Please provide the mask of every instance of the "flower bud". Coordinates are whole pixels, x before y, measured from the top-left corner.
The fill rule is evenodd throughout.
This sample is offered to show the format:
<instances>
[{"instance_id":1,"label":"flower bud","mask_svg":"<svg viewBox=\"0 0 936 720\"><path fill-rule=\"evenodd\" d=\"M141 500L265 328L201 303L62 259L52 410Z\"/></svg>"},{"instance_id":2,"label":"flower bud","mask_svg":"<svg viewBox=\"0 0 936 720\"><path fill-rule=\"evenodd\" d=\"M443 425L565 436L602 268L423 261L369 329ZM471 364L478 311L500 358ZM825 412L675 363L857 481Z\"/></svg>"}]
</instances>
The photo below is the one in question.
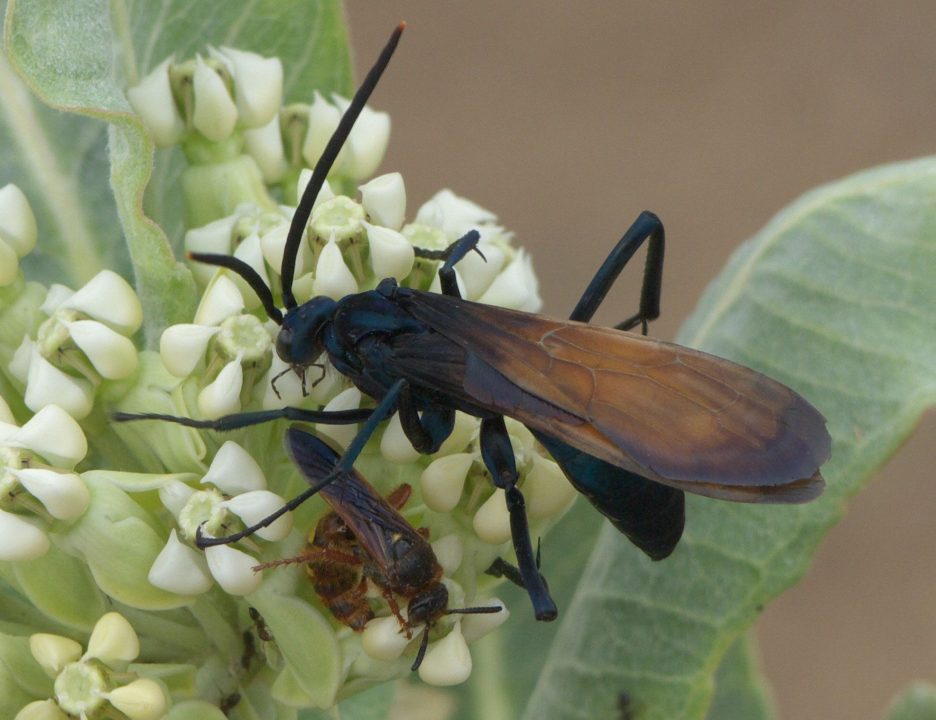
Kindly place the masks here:
<instances>
[{"instance_id":1,"label":"flower bud","mask_svg":"<svg viewBox=\"0 0 936 720\"><path fill-rule=\"evenodd\" d=\"M14 720L70 720L69 716L62 711L54 700L48 699L31 702L22 708L15 717Z\"/></svg>"},{"instance_id":2,"label":"flower bud","mask_svg":"<svg viewBox=\"0 0 936 720\"><path fill-rule=\"evenodd\" d=\"M137 350L131 340L99 322L90 320L66 323L69 334L77 346L85 355L100 375L105 379L116 380L128 378L136 369L138 364Z\"/></svg>"},{"instance_id":3,"label":"flower bud","mask_svg":"<svg viewBox=\"0 0 936 720\"><path fill-rule=\"evenodd\" d=\"M420 484L423 500L429 508L438 512L448 513L456 507L461 497L468 472L474 461L475 456L470 453L458 453L439 457L431 462L423 472L420 478Z\"/></svg>"},{"instance_id":4,"label":"flower bud","mask_svg":"<svg viewBox=\"0 0 936 720\"><path fill-rule=\"evenodd\" d=\"M210 141L219 142L230 136L238 119L238 112L225 83L217 72L206 64L199 55L196 59L196 64L192 80L195 105L192 121L195 128Z\"/></svg>"},{"instance_id":5,"label":"flower bud","mask_svg":"<svg viewBox=\"0 0 936 720\"><path fill-rule=\"evenodd\" d=\"M206 289L195 315L194 322L200 325L217 325L230 316L239 314L245 307L243 298L236 284L225 274L220 273L215 276Z\"/></svg>"},{"instance_id":6,"label":"flower bud","mask_svg":"<svg viewBox=\"0 0 936 720\"><path fill-rule=\"evenodd\" d=\"M347 425L331 425L319 423L315 425L316 433L328 436L344 448L351 442L357 433L358 428L357 424ZM360 407L361 397L360 390L352 386L341 392L325 405L323 411L332 411L356 409Z\"/></svg>"},{"instance_id":7,"label":"flower bud","mask_svg":"<svg viewBox=\"0 0 936 720\"><path fill-rule=\"evenodd\" d=\"M403 430L399 412L392 416L387 424L380 441L380 450L383 457L388 461L398 464L405 464L412 463L420 457L420 453L414 448Z\"/></svg>"},{"instance_id":8,"label":"flower bud","mask_svg":"<svg viewBox=\"0 0 936 720\"><path fill-rule=\"evenodd\" d=\"M488 289L478 300L479 302L529 312L536 312L542 307L542 301L538 293L539 286L528 255L521 249L516 257L501 274L496 277Z\"/></svg>"},{"instance_id":9,"label":"flower bud","mask_svg":"<svg viewBox=\"0 0 936 720\"><path fill-rule=\"evenodd\" d=\"M392 615L382 617L377 617L368 622L361 635L361 648L372 659L384 661L393 661L400 657L406 648L410 641L402 631L398 619Z\"/></svg>"},{"instance_id":10,"label":"flower bud","mask_svg":"<svg viewBox=\"0 0 936 720\"><path fill-rule=\"evenodd\" d=\"M261 241L259 236L255 231L243 239L234 252L234 257L244 262L256 271L266 286L270 288L270 282L267 272L264 258L261 248ZM261 301L259 297L243 278L232 272L231 278L239 288L247 310L253 310L260 307Z\"/></svg>"},{"instance_id":11,"label":"flower bud","mask_svg":"<svg viewBox=\"0 0 936 720\"><path fill-rule=\"evenodd\" d=\"M313 202L313 212L320 204L337 197L327 179L323 184L321 189ZM297 183L297 197L300 198L304 195L305 190L312 176L312 170L307 167L300 171L299 179Z\"/></svg>"},{"instance_id":12,"label":"flower bud","mask_svg":"<svg viewBox=\"0 0 936 720\"><path fill-rule=\"evenodd\" d=\"M441 567L446 575L450 576L454 574L462 564L464 553L464 545L460 536L456 533L451 533L440 538L432 543L432 548Z\"/></svg>"},{"instance_id":13,"label":"flower bud","mask_svg":"<svg viewBox=\"0 0 936 720\"><path fill-rule=\"evenodd\" d=\"M222 47L211 55L225 61L234 80L235 101L240 121L245 127L254 128L266 125L276 117L282 102L283 88L283 68L280 59L275 57L267 58L257 54L228 47Z\"/></svg>"},{"instance_id":14,"label":"flower bud","mask_svg":"<svg viewBox=\"0 0 936 720\"><path fill-rule=\"evenodd\" d=\"M326 296L336 300L358 291L357 281L345 263L338 245L333 234L331 238L321 250L316 268L313 294Z\"/></svg>"},{"instance_id":15,"label":"flower bud","mask_svg":"<svg viewBox=\"0 0 936 720\"><path fill-rule=\"evenodd\" d=\"M37 238L37 226L34 214L26 197L19 187L14 184L10 183L0 189L0 238L13 252L17 258L22 258L34 249Z\"/></svg>"},{"instance_id":16,"label":"flower bud","mask_svg":"<svg viewBox=\"0 0 936 720\"><path fill-rule=\"evenodd\" d=\"M61 520L71 520L83 515L90 502L90 494L84 482L75 473L62 473L42 468L24 468L10 471L29 493L38 499L52 516Z\"/></svg>"},{"instance_id":17,"label":"flower bud","mask_svg":"<svg viewBox=\"0 0 936 720\"><path fill-rule=\"evenodd\" d=\"M473 202L457 195L447 188L438 192L418 210L415 222L441 228L449 236L455 240L469 230L476 229L480 225L491 223L497 221L497 216Z\"/></svg>"},{"instance_id":18,"label":"flower bud","mask_svg":"<svg viewBox=\"0 0 936 720\"><path fill-rule=\"evenodd\" d=\"M483 542L494 545L498 545L508 541L511 537L510 521L505 499L505 491L499 487L481 506L474 515L473 522L473 527L476 534Z\"/></svg>"},{"instance_id":19,"label":"flower bud","mask_svg":"<svg viewBox=\"0 0 936 720\"><path fill-rule=\"evenodd\" d=\"M405 186L402 175L397 171L379 176L362 185L358 189L361 194L361 203L370 221L375 224L394 230L399 230L402 226L405 218L406 200Z\"/></svg>"},{"instance_id":20,"label":"flower bud","mask_svg":"<svg viewBox=\"0 0 936 720\"><path fill-rule=\"evenodd\" d=\"M382 161L388 145L391 125L389 113L375 111L366 105L361 111L348 138L346 145L350 152L350 157L338 165L340 172L354 179L359 180L372 176ZM332 100L342 114L347 111L350 101L333 93Z\"/></svg>"},{"instance_id":21,"label":"flower bud","mask_svg":"<svg viewBox=\"0 0 936 720\"><path fill-rule=\"evenodd\" d=\"M260 490L266 490L267 483L262 470L254 458L240 445L232 441L226 441L216 453L207 472L200 482L204 484L212 484L229 496Z\"/></svg>"},{"instance_id":22,"label":"flower bud","mask_svg":"<svg viewBox=\"0 0 936 720\"><path fill-rule=\"evenodd\" d=\"M366 229L370 251L370 259L375 277L380 279L388 277L403 279L409 274L413 266L415 258L415 252L411 243L401 234L393 230L363 222Z\"/></svg>"},{"instance_id":23,"label":"flower bud","mask_svg":"<svg viewBox=\"0 0 936 720\"><path fill-rule=\"evenodd\" d=\"M224 502L224 506L241 519L248 526L252 526L283 507L286 502L282 497L266 490L256 490L242 493L235 496ZM283 540L289 533L293 526L292 514L287 512L268 525L257 530L256 535L264 540L275 541Z\"/></svg>"},{"instance_id":24,"label":"flower bud","mask_svg":"<svg viewBox=\"0 0 936 720\"><path fill-rule=\"evenodd\" d=\"M87 453L88 447L86 438L80 426L71 415L56 404L44 406L18 430L10 442L17 447L27 448L40 455L51 464L64 469L72 469Z\"/></svg>"},{"instance_id":25,"label":"flower bud","mask_svg":"<svg viewBox=\"0 0 936 720\"><path fill-rule=\"evenodd\" d=\"M73 309L104 323L125 335L131 335L137 331L142 323L142 308L139 298L126 280L110 270L103 270L59 306L64 309Z\"/></svg>"},{"instance_id":26,"label":"flower bud","mask_svg":"<svg viewBox=\"0 0 936 720\"><path fill-rule=\"evenodd\" d=\"M578 493L565 476L557 463L538 454L532 454L533 466L525 478L523 486L528 517L533 518L542 518L551 517L565 510L576 497Z\"/></svg>"},{"instance_id":27,"label":"flower bud","mask_svg":"<svg viewBox=\"0 0 936 720\"><path fill-rule=\"evenodd\" d=\"M184 246L187 252L198 253L230 254L234 227L240 218L235 212L201 226L187 230L184 237ZM191 263L191 270L197 281L202 285L207 285L216 272L217 268L213 266L201 263Z\"/></svg>"},{"instance_id":28,"label":"flower bud","mask_svg":"<svg viewBox=\"0 0 936 720\"><path fill-rule=\"evenodd\" d=\"M111 705L132 720L158 720L165 717L167 706L167 701L160 684L148 678L140 678L128 684L111 690L106 696Z\"/></svg>"},{"instance_id":29,"label":"flower bud","mask_svg":"<svg viewBox=\"0 0 936 720\"><path fill-rule=\"evenodd\" d=\"M466 614L461 616L461 631L466 642L471 643L487 634L507 621L511 615L503 602L497 598L491 598L483 601L477 601L472 604L479 607L498 606L502 608L500 612L491 613Z\"/></svg>"},{"instance_id":30,"label":"flower bud","mask_svg":"<svg viewBox=\"0 0 936 720\"><path fill-rule=\"evenodd\" d=\"M241 408L240 401L240 395L243 385L243 370L240 358L236 358L226 364L219 373L215 380L202 389L198 396L198 405L201 415L206 418L212 419L239 412Z\"/></svg>"},{"instance_id":31,"label":"flower bud","mask_svg":"<svg viewBox=\"0 0 936 720\"><path fill-rule=\"evenodd\" d=\"M171 373L177 377L186 377L192 373L205 354L208 344L212 337L220 331L219 327L193 324L179 324L170 326L164 331L160 339L160 356L166 368Z\"/></svg>"},{"instance_id":32,"label":"flower bud","mask_svg":"<svg viewBox=\"0 0 936 720\"><path fill-rule=\"evenodd\" d=\"M36 633L29 637L30 651L33 657L50 677L54 677L67 665L78 660L82 654L82 646L74 640L58 635L45 633Z\"/></svg>"},{"instance_id":33,"label":"flower bud","mask_svg":"<svg viewBox=\"0 0 936 720\"><path fill-rule=\"evenodd\" d=\"M30 363L24 402L30 409L36 412L51 404L57 404L75 419L80 420L84 418L90 413L93 406L94 393L91 384L86 380L68 375L54 366L34 350Z\"/></svg>"},{"instance_id":34,"label":"flower bud","mask_svg":"<svg viewBox=\"0 0 936 720\"><path fill-rule=\"evenodd\" d=\"M0 561L19 562L26 562L42 557L48 550L50 546L50 541L42 531L29 522L18 515L0 510L0 536L4 539L0 546Z\"/></svg>"},{"instance_id":35,"label":"flower bud","mask_svg":"<svg viewBox=\"0 0 936 720\"><path fill-rule=\"evenodd\" d=\"M253 568L257 563L256 559L247 554L227 545L218 545L205 548L205 555L209 569L212 575L224 591L232 595L242 596L250 593L257 589L262 581L262 573L254 573Z\"/></svg>"},{"instance_id":36,"label":"flower bud","mask_svg":"<svg viewBox=\"0 0 936 720\"><path fill-rule=\"evenodd\" d=\"M164 590L182 595L197 595L207 592L214 584L205 559L201 553L197 552L180 541L174 528L165 546L156 558L149 571L148 579L151 584Z\"/></svg>"},{"instance_id":37,"label":"flower bud","mask_svg":"<svg viewBox=\"0 0 936 720\"><path fill-rule=\"evenodd\" d=\"M456 411L455 416L455 422L452 432L449 436L443 443L436 455L440 456L463 451L474 438L478 436L480 425L480 420L461 411Z\"/></svg>"},{"instance_id":38,"label":"flower bud","mask_svg":"<svg viewBox=\"0 0 936 720\"><path fill-rule=\"evenodd\" d=\"M302 148L302 156L310 168L314 167L321 156L329 140L337 127L341 117L341 113L338 109L328 102L316 91L313 97L313 103L309 106L308 119L308 127ZM333 168L341 168L349 152L347 144L339 153Z\"/></svg>"},{"instance_id":39,"label":"flower bud","mask_svg":"<svg viewBox=\"0 0 936 720\"><path fill-rule=\"evenodd\" d=\"M130 662L138 657L140 650L139 638L130 623L120 614L116 612L109 612L102 616L95 625L90 636L84 658L97 658L107 664Z\"/></svg>"},{"instance_id":40,"label":"flower bud","mask_svg":"<svg viewBox=\"0 0 936 720\"><path fill-rule=\"evenodd\" d=\"M169 67L173 58L169 57L158 65L135 86L126 91L127 98L132 108L140 117L158 147L169 147L177 143L182 137L185 131L185 126L174 100L169 77Z\"/></svg>"},{"instance_id":41,"label":"flower bud","mask_svg":"<svg viewBox=\"0 0 936 720\"><path fill-rule=\"evenodd\" d=\"M421 679L428 684L438 686L449 686L459 684L467 680L471 673L472 667L471 654L457 622L451 632L443 638L430 646L418 671Z\"/></svg>"},{"instance_id":42,"label":"flower bud","mask_svg":"<svg viewBox=\"0 0 936 720\"><path fill-rule=\"evenodd\" d=\"M288 163L286 159L280 127L280 119L278 114L274 114L269 122L259 127L245 129L244 134L246 151L256 162L261 172L264 183L271 185L279 182L283 179L288 168Z\"/></svg>"}]
</instances>

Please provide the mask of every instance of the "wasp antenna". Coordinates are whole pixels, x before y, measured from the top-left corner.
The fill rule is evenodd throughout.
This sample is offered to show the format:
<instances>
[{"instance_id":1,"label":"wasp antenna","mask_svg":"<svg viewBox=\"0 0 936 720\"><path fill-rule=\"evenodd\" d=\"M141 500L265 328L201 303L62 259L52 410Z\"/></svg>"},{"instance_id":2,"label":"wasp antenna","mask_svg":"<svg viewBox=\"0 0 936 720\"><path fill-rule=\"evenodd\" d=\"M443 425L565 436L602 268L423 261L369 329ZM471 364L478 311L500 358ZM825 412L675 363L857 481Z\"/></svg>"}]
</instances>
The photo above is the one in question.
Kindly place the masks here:
<instances>
[{"instance_id":1,"label":"wasp antenna","mask_svg":"<svg viewBox=\"0 0 936 720\"><path fill-rule=\"evenodd\" d=\"M394 31L377 60L356 92L313 170L312 175L300 199L291 223L285 246L281 270L281 281L284 306L288 310L296 307L297 303L291 289L299 246L314 203L342 147L346 141L357 119L387 66L396 48L406 23L402 21Z\"/></svg>"},{"instance_id":2,"label":"wasp antenna","mask_svg":"<svg viewBox=\"0 0 936 720\"><path fill-rule=\"evenodd\" d=\"M188 253L188 258L194 261L226 268L236 273L247 283L259 298L269 318L278 324L282 326L283 318L282 312L277 308L271 291L257 272L245 262L232 256L220 254Z\"/></svg>"}]
</instances>

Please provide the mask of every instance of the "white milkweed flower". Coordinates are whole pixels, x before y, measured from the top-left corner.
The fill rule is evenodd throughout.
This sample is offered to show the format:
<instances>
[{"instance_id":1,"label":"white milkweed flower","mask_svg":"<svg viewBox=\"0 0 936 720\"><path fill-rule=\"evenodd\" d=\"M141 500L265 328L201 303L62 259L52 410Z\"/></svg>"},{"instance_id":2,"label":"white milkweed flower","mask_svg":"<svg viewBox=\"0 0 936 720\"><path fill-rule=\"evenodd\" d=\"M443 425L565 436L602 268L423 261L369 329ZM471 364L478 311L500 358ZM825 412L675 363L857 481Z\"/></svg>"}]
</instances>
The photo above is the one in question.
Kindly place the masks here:
<instances>
[{"instance_id":1,"label":"white milkweed flower","mask_svg":"<svg viewBox=\"0 0 936 720\"><path fill-rule=\"evenodd\" d=\"M228 441L219 449L201 482L205 489L196 490L179 481L172 481L160 487L160 498L176 519L179 528L173 529L163 551L159 554L149 572L149 579L152 584L165 590L185 595L201 594L211 589L213 579L229 594L244 595L256 590L262 580L262 574L253 571L258 558L228 545L209 547L202 553L194 550L188 543L194 543L200 529L205 538L226 533L233 517L247 526L253 525L284 505L285 499L269 491L263 472L252 456L236 443ZM257 531L256 537L271 542L283 540L292 528L291 514L287 513L268 526Z\"/></svg>"},{"instance_id":2,"label":"white milkweed flower","mask_svg":"<svg viewBox=\"0 0 936 720\"><path fill-rule=\"evenodd\" d=\"M129 720L156 720L164 716L169 704L163 687L154 680L137 676L137 672L147 667L138 663L131 671L127 665L140 655L140 640L130 623L119 613L112 612L102 616L95 625L88 642L87 651L82 654L80 644L66 637L47 633L36 633L29 637L29 649L34 659L53 680L51 698L30 703L17 714L17 718L31 720L60 718L110 716L116 711Z\"/></svg>"},{"instance_id":3,"label":"white milkweed flower","mask_svg":"<svg viewBox=\"0 0 936 720\"><path fill-rule=\"evenodd\" d=\"M74 521L84 513L91 501L88 488L72 468L85 457L88 447L83 431L73 417L56 405L46 405L21 427L0 422L0 524L4 541L0 546L0 561L27 561L43 556L49 550L49 541L44 528L57 520Z\"/></svg>"},{"instance_id":4,"label":"white milkweed flower","mask_svg":"<svg viewBox=\"0 0 936 720\"><path fill-rule=\"evenodd\" d=\"M282 102L283 86L283 67L279 58L266 58L258 54L229 47L222 47L217 49L209 48L209 52L212 57L225 63L233 80L235 102L241 124L246 127L253 128L264 126L275 118Z\"/></svg>"},{"instance_id":5,"label":"white milkweed flower","mask_svg":"<svg viewBox=\"0 0 936 720\"><path fill-rule=\"evenodd\" d=\"M96 389L103 381L126 380L137 370L139 354L130 338L142 325L142 308L136 293L123 278L108 270L103 270L75 292L61 286L51 288L41 309L50 317L38 327L35 340L25 337L10 367L11 372L26 385L25 402L30 409L37 411L50 404L58 405L80 420L89 414L93 406Z\"/></svg>"}]
</instances>

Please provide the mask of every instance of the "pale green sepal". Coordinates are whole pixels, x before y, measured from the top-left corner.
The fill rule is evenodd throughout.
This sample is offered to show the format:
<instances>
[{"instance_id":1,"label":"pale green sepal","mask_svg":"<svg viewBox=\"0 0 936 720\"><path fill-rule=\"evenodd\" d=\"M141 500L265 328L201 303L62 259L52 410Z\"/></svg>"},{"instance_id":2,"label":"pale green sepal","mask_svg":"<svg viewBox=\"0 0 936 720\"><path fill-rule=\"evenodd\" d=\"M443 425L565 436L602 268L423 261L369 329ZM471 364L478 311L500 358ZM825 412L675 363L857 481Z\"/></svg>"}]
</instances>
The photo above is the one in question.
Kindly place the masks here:
<instances>
[{"instance_id":1,"label":"pale green sepal","mask_svg":"<svg viewBox=\"0 0 936 720\"><path fill-rule=\"evenodd\" d=\"M186 204L186 226L197 228L232 214L238 205L245 202L255 204L266 210L277 211L277 206L266 190L261 173L254 159L246 154L223 162L185 167L181 177L181 184Z\"/></svg>"},{"instance_id":2,"label":"pale green sepal","mask_svg":"<svg viewBox=\"0 0 936 720\"><path fill-rule=\"evenodd\" d=\"M124 442L139 465L155 469L161 465L176 472L192 472L204 474L206 466L202 461L206 453L206 446L198 431L168 422L156 421L135 421L126 423L113 423L113 429ZM172 375L164 366L157 352L145 351L140 353L140 370L134 385L112 409L130 412L144 412L191 416L184 398L183 381Z\"/></svg>"},{"instance_id":3,"label":"pale green sepal","mask_svg":"<svg viewBox=\"0 0 936 720\"><path fill-rule=\"evenodd\" d=\"M188 604L191 598L170 593L152 586L146 577L156 557L165 545L165 539L155 530L156 524L152 517L126 493L108 482L91 478L85 480L92 494L90 508L71 529L62 536L69 546L85 558L97 584L105 593L118 601L140 609L165 610Z\"/></svg>"},{"instance_id":4,"label":"pale green sepal","mask_svg":"<svg viewBox=\"0 0 936 720\"><path fill-rule=\"evenodd\" d=\"M30 602L46 616L82 633L87 633L107 610L106 600L95 584L86 564L78 558L67 554L54 545L44 556L33 561L15 564L14 571L19 590L28 598Z\"/></svg>"},{"instance_id":5,"label":"pale green sepal","mask_svg":"<svg viewBox=\"0 0 936 720\"><path fill-rule=\"evenodd\" d=\"M50 697L52 691L52 679L48 677L33 657L30 650L28 637L22 637L0 634L0 717L11 718L25 705L34 700Z\"/></svg>"},{"instance_id":6,"label":"pale green sepal","mask_svg":"<svg viewBox=\"0 0 936 720\"><path fill-rule=\"evenodd\" d=\"M248 601L261 613L296 681L311 705L324 708L333 705L343 677L341 653L334 629L321 613L303 600L292 595L282 595L277 585L288 581L288 574L281 571L278 578L273 575L255 592L248 596Z\"/></svg>"},{"instance_id":7,"label":"pale green sepal","mask_svg":"<svg viewBox=\"0 0 936 720\"><path fill-rule=\"evenodd\" d=\"M35 336L39 326L46 318L40 309L46 295L46 289L38 283L28 282L26 283L16 283L0 292L0 372L10 378L8 367L14 353L26 335Z\"/></svg>"},{"instance_id":8,"label":"pale green sepal","mask_svg":"<svg viewBox=\"0 0 936 720\"><path fill-rule=\"evenodd\" d=\"M156 490L174 481L185 483L195 482L200 476L195 473L167 473L163 474L126 472L106 470L91 470L81 474L81 478L97 482L107 482L129 493L144 492Z\"/></svg>"},{"instance_id":9,"label":"pale green sepal","mask_svg":"<svg viewBox=\"0 0 936 720\"><path fill-rule=\"evenodd\" d=\"M226 717L219 707L208 702L193 700L175 704L170 709L166 716L166 720L226 720Z\"/></svg>"}]
</instances>

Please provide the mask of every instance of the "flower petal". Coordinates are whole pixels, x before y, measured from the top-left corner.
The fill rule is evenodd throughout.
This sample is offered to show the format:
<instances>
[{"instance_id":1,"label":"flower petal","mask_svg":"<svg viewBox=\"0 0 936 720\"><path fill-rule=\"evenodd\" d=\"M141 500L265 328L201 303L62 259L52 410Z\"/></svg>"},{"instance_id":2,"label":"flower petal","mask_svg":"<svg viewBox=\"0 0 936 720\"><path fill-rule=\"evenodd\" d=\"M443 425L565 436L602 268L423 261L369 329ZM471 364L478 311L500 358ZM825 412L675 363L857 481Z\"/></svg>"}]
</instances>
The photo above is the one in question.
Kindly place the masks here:
<instances>
[{"instance_id":1,"label":"flower petal","mask_svg":"<svg viewBox=\"0 0 936 720\"><path fill-rule=\"evenodd\" d=\"M15 514L0 510L0 537L4 538L0 546L0 561L23 562L34 560L45 555L50 546L50 541L44 532L26 520Z\"/></svg>"},{"instance_id":2,"label":"flower petal","mask_svg":"<svg viewBox=\"0 0 936 720\"><path fill-rule=\"evenodd\" d=\"M102 377L112 380L125 379L135 371L138 365L137 351L132 341L102 323L91 320L68 322L66 326L71 337Z\"/></svg>"},{"instance_id":3,"label":"flower petal","mask_svg":"<svg viewBox=\"0 0 936 720\"><path fill-rule=\"evenodd\" d=\"M206 548L205 555L209 569L212 575L225 592L239 596L248 594L257 589L262 581L262 573L252 571L257 563L257 559L228 545L219 545Z\"/></svg>"},{"instance_id":4,"label":"flower petal","mask_svg":"<svg viewBox=\"0 0 936 720\"><path fill-rule=\"evenodd\" d=\"M224 502L225 507L235 514L248 526L254 525L284 506L286 502L282 497L266 490L258 490L241 493ZM278 541L284 539L289 533L293 525L292 513L286 512L268 526L258 529L255 534L262 539L270 541Z\"/></svg>"},{"instance_id":5,"label":"flower petal","mask_svg":"<svg viewBox=\"0 0 936 720\"><path fill-rule=\"evenodd\" d=\"M213 585L213 580L204 556L180 541L174 528L165 546L156 558L148 573L148 580L152 585L167 591L183 595L198 595L207 592Z\"/></svg>"},{"instance_id":6,"label":"flower petal","mask_svg":"<svg viewBox=\"0 0 936 720\"><path fill-rule=\"evenodd\" d=\"M195 105L192 121L195 128L210 141L219 142L230 136L238 119L238 111L226 85L218 73L204 62L201 57L196 57L196 65L192 79Z\"/></svg>"},{"instance_id":7,"label":"flower petal","mask_svg":"<svg viewBox=\"0 0 936 720\"><path fill-rule=\"evenodd\" d=\"M201 480L202 484L213 484L228 495L236 495L240 493L267 489L267 483L262 470L251 454L238 444L232 441L226 441L216 453L206 474Z\"/></svg>"},{"instance_id":8,"label":"flower petal","mask_svg":"<svg viewBox=\"0 0 936 720\"><path fill-rule=\"evenodd\" d=\"M136 332L142 324L142 307L139 299L132 287L121 277L110 270L103 270L61 304L61 308L74 309L106 324L128 336Z\"/></svg>"},{"instance_id":9,"label":"flower petal","mask_svg":"<svg viewBox=\"0 0 936 720\"><path fill-rule=\"evenodd\" d=\"M155 144L159 147L170 147L179 141L185 132L184 124L173 97L169 75L171 56L158 65L135 86L126 91L128 101L154 139Z\"/></svg>"},{"instance_id":10,"label":"flower petal","mask_svg":"<svg viewBox=\"0 0 936 720\"><path fill-rule=\"evenodd\" d=\"M451 632L443 638L430 646L418 671L421 679L428 684L438 686L447 686L459 684L467 680L471 673L472 665L470 652L457 622Z\"/></svg>"},{"instance_id":11,"label":"flower petal","mask_svg":"<svg viewBox=\"0 0 936 720\"><path fill-rule=\"evenodd\" d=\"M20 428L10 443L16 446L29 449L40 455L51 464L64 469L71 469L86 456L88 449L87 440L80 426L74 418L62 408L53 404L42 408Z\"/></svg>"},{"instance_id":12,"label":"flower petal","mask_svg":"<svg viewBox=\"0 0 936 720\"><path fill-rule=\"evenodd\" d=\"M208 344L213 336L219 332L220 328L216 326L192 324L176 324L165 329L160 339L160 356L168 371L177 377L186 377L192 373L205 354Z\"/></svg>"},{"instance_id":13,"label":"flower petal","mask_svg":"<svg viewBox=\"0 0 936 720\"><path fill-rule=\"evenodd\" d=\"M102 616L95 625L92 631L84 658L96 658L107 664L114 662L129 662L137 658L140 652L139 638L131 625L120 613L111 612Z\"/></svg>"},{"instance_id":14,"label":"flower petal","mask_svg":"<svg viewBox=\"0 0 936 720\"><path fill-rule=\"evenodd\" d=\"M402 226L405 218L406 202L405 186L402 175L397 172L381 175L362 185L358 189L362 198L362 204L371 222L393 230L399 230Z\"/></svg>"},{"instance_id":15,"label":"flower petal","mask_svg":"<svg viewBox=\"0 0 936 720\"><path fill-rule=\"evenodd\" d=\"M39 500L52 516L61 520L72 520L82 515L90 503L90 492L79 476L73 473L62 473L42 468L24 468L11 471L28 492Z\"/></svg>"}]
</instances>

